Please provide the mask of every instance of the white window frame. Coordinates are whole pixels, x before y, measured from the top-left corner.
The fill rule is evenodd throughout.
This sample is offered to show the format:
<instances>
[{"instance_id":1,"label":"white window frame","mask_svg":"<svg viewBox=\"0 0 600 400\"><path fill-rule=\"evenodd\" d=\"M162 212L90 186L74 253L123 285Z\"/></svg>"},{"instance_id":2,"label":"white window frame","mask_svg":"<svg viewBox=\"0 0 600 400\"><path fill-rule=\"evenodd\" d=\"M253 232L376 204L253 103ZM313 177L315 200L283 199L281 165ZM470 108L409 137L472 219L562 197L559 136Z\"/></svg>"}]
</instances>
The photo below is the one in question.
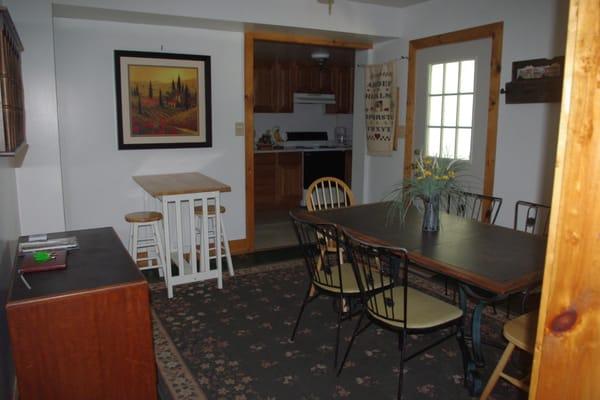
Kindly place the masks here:
<instances>
[{"instance_id":1,"label":"white window frame","mask_svg":"<svg viewBox=\"0 0 600 400\"><path fill-rule=\"evenodd\" d=\"M432 63L428 65L428 77L426 93L427 103L427 111L425 125L426 130L425 139L425 155L432 156L429 152L430 128L439 129L439 142L438 157L442 157L444 139L443 141L444 128L450 128L455 130L454 145L454 151L451 159L457 159L459 129L470 129L470 142L469 157L461 160L470 162L472 160L473 144L473 124L475 116L474 112L475 108L475 99L477 62L477 58L466 58L452 61ZM474 61L473 76L473 87L471 92L460 92L460 86L462 71L462 61ZM463 126L459 125L460 100L460 95L472 95L471 118L471 126ZM447 64L458 63L458 79L456 92L446 92L445 81ZM446 96L456 96L456 117L454 125L444 125L444 108L445 102L444 100ZM432 67L436 65L443 64L442 81L442 89L441 93L431 94ZM440 125L430 125L431 98L436 97L441 98L441 110Z\"/></svg>"}]
</instances>

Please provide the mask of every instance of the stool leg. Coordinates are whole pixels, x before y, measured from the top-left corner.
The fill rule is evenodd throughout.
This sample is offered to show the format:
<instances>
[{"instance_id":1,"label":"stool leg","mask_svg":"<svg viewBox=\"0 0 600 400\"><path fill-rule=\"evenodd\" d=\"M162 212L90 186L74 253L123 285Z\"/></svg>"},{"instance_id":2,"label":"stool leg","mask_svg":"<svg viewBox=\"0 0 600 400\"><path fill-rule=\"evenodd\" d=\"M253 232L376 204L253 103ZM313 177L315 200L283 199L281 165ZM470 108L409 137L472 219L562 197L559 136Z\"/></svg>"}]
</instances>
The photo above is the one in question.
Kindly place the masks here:
<instances>
[{"instance_id":1,"label":"stool leg","mask_svg":"<svg viewBox=\"0 0 600 400\"><path fill-rule=\"evenodd\" d=\"M131 256L133 257L134 242L133 241L134 224L130 222L129 239L128 250Z\"/></svg>"},{"instance_id":2,"label":"stool leg","mask_svg":"<svg viewBox=\"0 0 600 400\"><path fill-rule=\"evenodd\" d=\"M233 277L234 276L234 272L232 260L231 256L230 247L223 222L222 215L221 218L221 231L223 243L225 251L225 253L228 269L229 275Z\"/></svg>"},{"instance_id":3,"label":"stool leg","mask_svg":"<svg viewBox=\"0 0 600 400\"><path fill-rule=\"evenodd\" d=\"M133 260L137 267L138 253L138 234L139 226L137 223L133 223L133 227L132 240L133 244L132 245L132 256Z\"/></svg>"},{"instance_id":4,"label":"stool leg","mask_svg":"<svg viewBox=\"0 0 600 400\"><path fill-rule=\"evenodd\" d=\"M162 239L160 233L160 225L158 221L155 221L152 227L155 240L156 241L158 261L162 267L158 268L159 276L166 279L165 269L166 267L166 262L165 255L162 243Z\"/></svg>"},{"instance_id":5,"label":"stool leg","mask_svg":"<svg viewBox=\"0 0 600 400\"><path fill-rule=\"evenodd\" d=\"M483 391L481 395L480 400L486 400L491 393L499 378L510 358L512 353L515 349L515 345L511 342L509 342L496 367L492 373L488 382Z\"/></svg>"}]
</instances>

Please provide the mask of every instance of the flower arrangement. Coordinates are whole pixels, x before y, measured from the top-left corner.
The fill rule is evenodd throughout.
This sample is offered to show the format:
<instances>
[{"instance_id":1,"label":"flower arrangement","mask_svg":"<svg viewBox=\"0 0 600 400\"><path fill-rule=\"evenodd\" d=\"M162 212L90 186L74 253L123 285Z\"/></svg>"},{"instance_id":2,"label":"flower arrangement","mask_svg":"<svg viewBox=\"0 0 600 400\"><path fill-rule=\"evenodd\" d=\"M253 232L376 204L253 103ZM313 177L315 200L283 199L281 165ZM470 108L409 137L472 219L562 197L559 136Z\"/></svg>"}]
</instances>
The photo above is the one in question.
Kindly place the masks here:
<instances>
[{"instance_id":1,"label":"flower arrangement","mask_svg":"<svg viewBox=\"0 0 600 400\"><path fill-rule=\"evenodd\" d=\"M411 205L415 205L424 213L423 230L437 230L439 226L439 206L441 197L453 193L461 193L462 189L457 179L464 167L464 162L460 160L425 156L419 151L415 151L416 158L412 166L412 176L404 181L396 188L392 192L390 196L392 201L392 212L401 209L403 219ZM428 215L428 211L434 213L434 215Z\"/></svg>"}]
</instances>

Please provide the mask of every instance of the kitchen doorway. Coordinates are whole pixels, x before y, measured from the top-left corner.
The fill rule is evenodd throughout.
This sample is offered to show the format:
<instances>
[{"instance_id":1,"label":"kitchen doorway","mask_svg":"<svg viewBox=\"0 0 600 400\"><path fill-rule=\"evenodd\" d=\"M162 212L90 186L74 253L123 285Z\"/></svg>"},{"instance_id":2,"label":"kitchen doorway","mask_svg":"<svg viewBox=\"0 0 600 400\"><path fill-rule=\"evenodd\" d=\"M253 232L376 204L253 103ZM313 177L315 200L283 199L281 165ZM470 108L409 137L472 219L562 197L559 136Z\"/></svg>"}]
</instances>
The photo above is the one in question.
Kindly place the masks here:
<instances>
[{"instance_id":1,"label":"kitchen doorway","mask_svg":"<svg viewBox=\"0 0 600 400\"><path fill-rule=\"evenodd\" d=\"M329 73L325 65L339 55L348 51L352 52L351 62L347 67L354 68L354 49L371 49L372 44L342 40L267 32L250 32L245 34L245 123L246 187L246 252L297 245L297 241L288 214L290 209L298 208L304 195L304 172L305 152L341 151L337 148L328 148L335 144L336 133L342 133L343 129L335 130L352 118L338 116L353 108L346 99L353 99L353 69L349 77L346 65L332 65L338 74ZM283 126L280 117L299 111L303 114L299 119L312 126ZM309 114L312 108L321 109L324 115L331 114L333 122L325 129ZM294 142L295 149L291 149L290 133L309 138L306 143ZM264 62L269 55L276 55L276 63ZM329 94L345 101L332 103ZM326 140L318 138L318 133L326 131ZM303 57L309 62L299 62L293 57ZM351 152L342 159L351 161ZM257 118L255 114L257 111L262 114ZM264 122L273 117L272 122Z\"/></svg>"}]
</instances>

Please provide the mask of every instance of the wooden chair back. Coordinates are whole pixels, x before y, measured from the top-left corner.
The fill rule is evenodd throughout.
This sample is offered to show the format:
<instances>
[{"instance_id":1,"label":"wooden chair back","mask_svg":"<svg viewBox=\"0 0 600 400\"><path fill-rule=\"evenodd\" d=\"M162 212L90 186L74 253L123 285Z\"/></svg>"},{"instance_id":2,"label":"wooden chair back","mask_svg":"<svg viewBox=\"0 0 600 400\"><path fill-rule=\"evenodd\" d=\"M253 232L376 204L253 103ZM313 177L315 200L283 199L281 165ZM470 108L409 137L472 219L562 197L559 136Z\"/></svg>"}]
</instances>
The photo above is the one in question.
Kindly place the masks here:
<instances>
[{"instance_id":1,"label":"wooden chair back","mask_svg":"<svg viewBox=\"0 0 600 400\"><path fill-rule=\"evenodd\" d=\"M361 240L344 229L342 239L347 250L350 254L355 275L362 298L363 303L373 314L391 322L400 323L406 330L407 320L408 276L408 266L409 262L407 251L402 248L380 246ZM380 302L381 296L373 296L382 292L384 301ZM404 296L397 296L399 287ZM397 307L397 301L403 302L402 307ZM389 284L382 287L381 282L389 282ZM401 316L399 310L403 310Z\"/></svg>"},{"instance_id":2,"label":"wooden chair back","mask_svg":"<svg viewBox=\"0 0 600 400\"><path fill-rule=\"evenodd\" d=\"M537 235L542 235L547 236L549 227L550 207L546 205L524 201L521 200L516 202L515 207L514 224L513 229Z\"/></svg>"},{"instance_id":3,"label":"wooden chair back","mask_svg":"<svg viewBox=\"0 0 600 400\"><path fill-rule=\"evenodd\" d=\"M306 199L306 205L309 211L323 210L326 209L347 207L353 205L355 201L353 193L346 183L339 179L334 177L324 177L313 181L307 190Z\"/></svg>"},{"instance_id":4,"label":"wooden chair back","mask_svg":"<svg viewBox=\"0 0 600 400\"><path fill-rule=\"evenodd\" d=\"M343 293L343 283L340 265L340 243L336 226L332 224L316 224L298 217L292 210L289 215L292 220L297 238L303 254L305 261L306 268L311 280L326 288ZM328 251L329 246L334 246L335 251Z\"/></svg>"},{"instance_id":5,"label":"wooden chair back","mask_svg":"<svg viewBox=\"0 0 600 400\"><path fill-rule=\"evenodd\" d=\"M475 220L486 223L495 224L498 214L502 204L502 198L467 192L455 192L448 194L448 197L442 199L442 209L448 213L461 217Z\"/></svg>"}]
</instances>

